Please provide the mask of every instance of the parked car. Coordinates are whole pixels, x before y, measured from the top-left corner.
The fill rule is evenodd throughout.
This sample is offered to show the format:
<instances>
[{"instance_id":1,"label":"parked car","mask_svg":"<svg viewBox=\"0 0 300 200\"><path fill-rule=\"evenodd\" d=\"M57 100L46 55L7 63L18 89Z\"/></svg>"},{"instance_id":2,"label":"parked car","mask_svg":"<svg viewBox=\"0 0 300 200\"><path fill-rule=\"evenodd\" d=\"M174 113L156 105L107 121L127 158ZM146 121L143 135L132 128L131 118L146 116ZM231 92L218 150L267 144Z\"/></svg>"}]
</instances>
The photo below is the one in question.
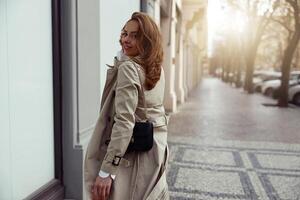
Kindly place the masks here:
<instances>
[{"instance_id":1,"label":"parked car","mask_svg":"<svg viewBox=\"0 0 300 200\"><path fill-rule=\"evenodd\" d=\"M253 87L255 92L261 92L261 88L264 82L271 80L279 80L281 76L281 74L280 72L268 71L256 71L255 73L254 71L253 82Z\"/></svg>"},{"instance_id":2,"label":"parked car","mask_svg":"<svg viewBox=\"0 0 300 200\"><path fill-rule=\"evenodd\" d=\"M288 100L293 103L299 106L300 106L300 84L296 84L298 85L289 88L288 95Z\"/></svg>"},{"instance_id":3,"label":"parked car","mask_svg":"<svg viewBox=\"0 0 300 200\"><path fill-rule=\"evenodd\" d=\"M279 87L275 89L272 96L274 99L278 99L280 94L280 87ZM299 82L295 83L294 82L290 82L289 85L289 90L292 86L293 87L299 84Z\"/></svg>"},{"instance_id":4,"label":"parked car","mask_svg":"<svg viewBox=\"0 0 300 200\"><path fill-rule=\"evenodd\" d=\"M281 80L277 79L279 80L274 80L266 81L262 84L261 89L262 94L267 95L265 96L273 97L274 95L274 91L279 88L281 84ZM289 85L292 85L297 84L300 78L300 71L293 71L295 72L291 72L289 83Z\"/></svg>"}]
</instances>

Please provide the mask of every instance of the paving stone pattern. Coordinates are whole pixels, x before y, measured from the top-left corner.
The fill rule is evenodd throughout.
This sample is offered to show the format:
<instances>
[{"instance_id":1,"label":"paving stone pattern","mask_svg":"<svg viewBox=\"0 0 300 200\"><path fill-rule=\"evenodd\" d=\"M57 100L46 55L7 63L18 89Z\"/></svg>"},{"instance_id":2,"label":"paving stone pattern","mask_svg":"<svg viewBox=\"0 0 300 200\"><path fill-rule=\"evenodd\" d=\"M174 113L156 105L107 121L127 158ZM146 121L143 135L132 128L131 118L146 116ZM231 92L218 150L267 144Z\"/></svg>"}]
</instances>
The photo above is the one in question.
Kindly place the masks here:
<instances>
[{"instance_id":1,"label":"paving stone pattern","mask_svg":"<svg viewBox=\"0 0 300 200\"><path fill-rule=\"evenodd\" d=\"M170 152L170 157L168 169L168 181L171 198L175 200L188 199L192 200L201 199L205 200L216 199L251 199L276 200L282 199L295 200L300 199L300 145L290 145L274 143L253 142L225 141L218 141L218 143L206 144L194 138L190 138L172 137L169 142Z\"/></svg>"},{"instance_id":2,"label":"paving stone pattern","mask_svg":"<svg viewBox=\"0 0 300 200\"><path fill-rule=\"evenodd\" d=\"M217 199L232 200L240 199L245 200L300 200L300 107L279 108L262 106L266 103L275 103L276 101L259 94L249 95L241 89L237 89L214 78L205 79L190 95L186 102L180 106L177 112L172 114L170 118L168 139L170 150L170 155L167 176L171 200L213 200Z\"/></svg>"}]
</instances>

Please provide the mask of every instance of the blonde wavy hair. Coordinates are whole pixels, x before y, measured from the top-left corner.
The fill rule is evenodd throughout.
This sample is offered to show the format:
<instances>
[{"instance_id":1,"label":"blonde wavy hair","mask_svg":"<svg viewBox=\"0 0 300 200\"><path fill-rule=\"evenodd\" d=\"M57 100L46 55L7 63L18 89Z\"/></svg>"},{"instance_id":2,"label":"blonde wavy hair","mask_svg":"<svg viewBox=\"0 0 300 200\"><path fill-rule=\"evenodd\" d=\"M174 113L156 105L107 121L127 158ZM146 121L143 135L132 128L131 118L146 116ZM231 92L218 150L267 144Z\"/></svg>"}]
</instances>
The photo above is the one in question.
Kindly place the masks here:
<instances>
[{"instance_id":1,"label":"blonde wavy hair","mask_svg":"<svg viewBox=\"0 0 300 200\"><path fill-rule=\"evenodd\" d=\"M144 68L146 73L146 77L144 85L147 90L150 90L155 87L156 84L160 78L163 59L163 52L161 35L157 25L148 15L141 12L134 12L131 17L127 22L134 20L138 23L139 27L136 37L137 43L137 48L139 52L139 56L132 59L139 64ZM125 26L121 29L124 30ZM121 44L121 38L120 41Z\"/></svg>"}]
</instances>

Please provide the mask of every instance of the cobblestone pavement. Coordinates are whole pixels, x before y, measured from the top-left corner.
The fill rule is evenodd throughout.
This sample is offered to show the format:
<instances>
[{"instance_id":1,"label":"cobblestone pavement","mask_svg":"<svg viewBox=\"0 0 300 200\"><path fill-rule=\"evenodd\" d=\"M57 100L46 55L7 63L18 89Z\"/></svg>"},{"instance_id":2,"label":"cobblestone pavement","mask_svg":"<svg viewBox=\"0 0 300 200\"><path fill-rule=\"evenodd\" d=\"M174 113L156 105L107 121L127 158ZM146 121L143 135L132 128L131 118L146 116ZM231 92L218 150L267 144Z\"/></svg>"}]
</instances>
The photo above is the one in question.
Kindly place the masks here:
<instances>
[{"instance_id":1,"label":"cobblestone pavement","mask_svg":"<svg viewBox=\"0 0 300 200\"><path fill-rule=\"evenodd\" d=\"M274 107L265 107L261 103L271 103L275 101L257 94L251 95L213 78L203 79L199 87L193 91L191 97L179 108L178 112L171 115L169 126L169 137L170 157L168 169L168 181L171 199L181 200L185 199L190 200L201 199L205 200L216 199L250 199L275 200L279 199L292 200L300 200L300 107L293 107L285 109Z\"/></svg>"}]
</instances>

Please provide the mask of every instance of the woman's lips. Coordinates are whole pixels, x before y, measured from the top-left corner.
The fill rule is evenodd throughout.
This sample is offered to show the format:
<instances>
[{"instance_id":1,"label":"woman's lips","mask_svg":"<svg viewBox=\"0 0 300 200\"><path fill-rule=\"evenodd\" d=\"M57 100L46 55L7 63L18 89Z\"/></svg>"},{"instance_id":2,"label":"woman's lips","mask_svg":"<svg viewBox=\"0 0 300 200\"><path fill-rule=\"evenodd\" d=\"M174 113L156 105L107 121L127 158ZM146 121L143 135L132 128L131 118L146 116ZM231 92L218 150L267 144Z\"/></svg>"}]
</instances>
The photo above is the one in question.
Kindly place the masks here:
<instances>
[{"instance_id":1,"label":"woman's lips","mask_svg":"<svg viewBox=\"0 0 300 200\"><path fill-rule=\"evenodd\" d=\"M129 50L131 47L132 46L125 45L123 46L125 50Z\"/></svg>"}]
</instances>

